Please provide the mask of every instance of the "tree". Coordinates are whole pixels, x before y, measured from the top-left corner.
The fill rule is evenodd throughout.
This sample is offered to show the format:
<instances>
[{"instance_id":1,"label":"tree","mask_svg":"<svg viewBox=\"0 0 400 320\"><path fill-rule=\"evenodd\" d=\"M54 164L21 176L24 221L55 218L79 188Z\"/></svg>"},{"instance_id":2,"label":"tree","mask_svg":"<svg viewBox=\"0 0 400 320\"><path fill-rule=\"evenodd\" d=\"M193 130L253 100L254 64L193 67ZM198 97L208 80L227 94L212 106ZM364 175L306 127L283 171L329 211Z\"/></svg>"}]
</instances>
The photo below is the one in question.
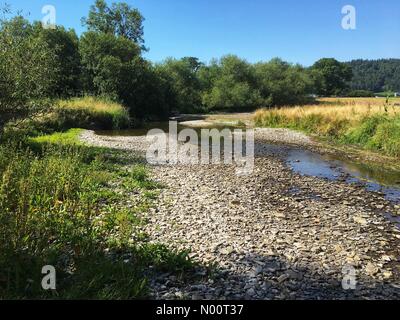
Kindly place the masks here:
<instances>
[{"instance_id":1,"label":"tree","mask_svg":"<svg viewBox=\"0 0 400 320\"><path fill-rule=\"evenodd\" d=\"M21 16L17 16L9 20L3 22L3 28L7 30L8 34L12 37L21 39L24 38L37 38L37 42L44 42L54 55L56 67L53 71L53 84L49 94L53 97L63 97L72 96L80 91L80 72L79 39L74 30L67 30L63 27L57 26L53 29L47 29L43 27L41 22L35 22L32 24Z\"/></svg>"},{"instance_id":2,"label":"tree","mask_svg":"<svg viewBox=\"0 0 400 320\"><path fill-rule=\"evenodd\" d=\"M351 81L353 75L351 67L332 58L323 58L316 62L311 68L311 74L314 80L315 84L316 93L319 95L328 96L337 95L341 94L344 90L348 88L348 82Z\"/></svg>"},{"instance_id":3,"label":"tree","mask_svg":"<svg viewBox=\"0 0 400 320\"><path fill-rule=\"evenodd\" d=\"M400 59L382 59L378 60L354 60L347 63L352 69L354 76L349 86L354 90L368 90L376 93L386 91L392 91L396 92L400 91Z\"/></svg>"},{"instance_id":4,"label":"tree","mask_svg":"<svg viewBox=\"0 0 400 320\"><path fill-rule=\"evenodd\" d=\"M265 63L259 63L254 66L258 84L257 85L260 91L261 96L263 100L263 106L265 107L300 104L305 103L308 99L307 94L311 93L312 85L312 81L309 75L305 69L299 65L292 65L277 58Z\"/></svg>"},{"instance_id":5,"label":"tree","mask_svg":"<svg viewBox=\"0 0 400 320\"><path fill-rule=\"evenodd\" d=\"M79 50L79 39L74 30L67 30L63 27L57 25L55 29L47 29L43 28L41 22L36 22L33 27L33 36L38 37L38 41L42 41L46 43L50 49L54 52L57 66L57 70L55 73L55 82L51 91L52 96L59 97L67 97L77 95L81 90L80 75L81 69L81 64Z\"/></svg>"},{"instance_id":6,"label":"tree","mask_svg":"<svg viewBox=\"0 0 400 320\"><path fill-rule=\"evenodd\" d=\"M46 100L50 93L51 88L54 82L54 71L57 70L54 54L45 42L41 41L37 38L31 36L29 23L20 16L12 20L0 21L0 134L6 123L10 121L22 119L29 117L39 112L47 111L50 105Z\"/></svg>"},{"instance_id":7,"label":"tree","mask_svg":"<svg viewBox=\"0 0 400 320\"><path fill-rule=\"evenodd\" d=\"M170 92L169 97L172 101L172 106L180 112L184 112L188 113L198 111L201 107L201 86L198 77L198 72L202 65L197 58L190 57L186 57L179 60L173 59L171 58L167 59L161 64L156 65L158 73L167 84Z\"/></svg>"},{"instance_id":8,"label":"tree","mask_svg":"<svg viewBox=\"0 0 400 320\"><path fill-rule=\"evenodd\" d=\"M114 96L118 96L117 92L119 91L120 85L125 79L122 79L121 76L126 73L125 71L134 58L140 56L140 49L137 44L127 39L110 34L93 32L87 32L82 35L80 41L80 52L82 61L83 73L83 82L85 91L94 94L100 94Z\"/></svg>"},{"instance_id":9,"label":"tree","mask_svg":"<svg viewBox=\"0 0 400 320\"><path fill-rule=\"evenodd\" d=\"M162 80L157 78L151 64L141 57L141 51L138 45L128 39L111 34L92 32L88 32L82 35L80 43L80 50L82 61L84 90L91 94L105 96L121 102L128 107L132 117L141 118L151 117L155 115L160 116L165 116L168 112L168 105L162 101L163 94L163 88L157 88L158 83L161 87Z\"/></svg>"},{"instance_id":10,"label":"tree","mask_svg":"<svg viewBox=\"0 0 400 320\"><path fill-rule=\"evenodd\" d=\"M95 4L91 6L88 17L81 20L87 26L89 31L111 34L129 39L137 44L145 51L143 35L144 35L143 26L144 18L141 14L138 9L133 8L125 3L113 3L110 8L104 0L96 0Z\"/></svg>"},{"instance_id":11,"label":"tree","mask_svg":"<svg viewBox=\"0 0 400 320\"><path fill-rule=\"evenodd\" d=\"M253 108L257 107L261 102L260 92L256 86L256 81L252 67L249 63L233 55L228 55L223 57L218 61L214 60L207 71L202 72L202 78L205 83L207 88L203 94L203 103L207 109L230 109Z\"/></svg>"}]
</instances>

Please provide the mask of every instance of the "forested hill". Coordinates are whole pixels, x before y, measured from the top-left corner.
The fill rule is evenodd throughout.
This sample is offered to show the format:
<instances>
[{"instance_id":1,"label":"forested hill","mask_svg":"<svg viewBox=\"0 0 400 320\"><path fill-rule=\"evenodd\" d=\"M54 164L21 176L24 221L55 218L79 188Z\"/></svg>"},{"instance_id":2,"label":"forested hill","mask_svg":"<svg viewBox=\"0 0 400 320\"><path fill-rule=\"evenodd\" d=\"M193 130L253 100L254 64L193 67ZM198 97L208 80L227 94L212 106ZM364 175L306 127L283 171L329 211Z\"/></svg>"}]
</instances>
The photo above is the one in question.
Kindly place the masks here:
<instances>
[{"instance_id":1,"label":"forested hill","mask_svg":"<svg viewBox=\"0 0 400 320\"><path fill-rule=\"evenodd\" d=\"M400 59L383 59L379 60L354 60L347 63L352 67L354 76L351 82L352 89L357 90L367 90L375 92L392 91L400 92Z\"/></svg>"}]
</instances>

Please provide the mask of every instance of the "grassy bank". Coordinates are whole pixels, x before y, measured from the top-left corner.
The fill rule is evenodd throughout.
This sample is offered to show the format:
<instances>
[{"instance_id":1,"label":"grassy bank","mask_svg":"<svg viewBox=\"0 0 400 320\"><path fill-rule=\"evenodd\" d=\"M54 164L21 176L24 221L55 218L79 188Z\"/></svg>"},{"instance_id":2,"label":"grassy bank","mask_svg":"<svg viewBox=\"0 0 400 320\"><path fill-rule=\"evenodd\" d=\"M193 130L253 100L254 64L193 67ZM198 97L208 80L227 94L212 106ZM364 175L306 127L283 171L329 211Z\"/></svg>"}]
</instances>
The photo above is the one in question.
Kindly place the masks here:
<instances>
[{"instance_id":1,"label":"grassy bank","mask_svg":"<svg viewBox=\"0 0 400 320\"><path fill-rule=\"evenodd\" d=\"M147 242L147 238L140 228L145 223L143 215L151 205L159 187L148 178L147 171L140 161L122 153L103 149L92 148L76 143L80 130L71 130L64 134L55 134L22 142L1 142L0 147L0 299L19 298L35 298L120 299L143 298L148 294L147 280L152 272L169 272L180 274L193 266L185 252L172 252L164 246ZM44 265L53 265L57 272L57 286L55 291L44 291L41 286L42 276L41 270Z\"/></svg>"},{"instance_id":2,"label":"grassy bank","mask_svg":"<svg viewBox=\"0 0 400 320\"><path fill-rule=\"evenodd\" d=\"M370 98L350 99L352 98L338 99L322 99L320 104L307 106L277 109L266 109L258 110L255 115L255 122L257 126L266 127L284 127L303 131L340 144L349 145L354 145L364 149L378 152L384 155L395 157L400 157L400 106L396 103L396 99L389 100L385 99Z\"/></svg>"},{"instance_id":3,"label":"grassy bank","mask_svg":"<svg viewBox=\"0 0 400 320\"><path fill-rule=\"evenodd\" d=\"M104 129L119 129L128 127L130 121L128 111L121 105L109 100L91 97L86 97L82 98L77 98L69 100L64 100L60 101L57 109L56 110L57 117L64 127L72 127Z\"/></svg>"},{"instance_id":4,"label":"grassy bank","mask_svg":"<svg viewBox=\"0 0 400 320\"><path fill-rule=\"evenodd\" d=\"M35 135L42 133L47 133L64 131L73 128L96 129L105 130L120 129L127 128L131 125L132 121L126 108L120 104L104 98L88 97L76 98L66 100L62 100L56 101L54 106L50 112L25 121L21 127L26 134Z\"/></svg>"}]
</instances>

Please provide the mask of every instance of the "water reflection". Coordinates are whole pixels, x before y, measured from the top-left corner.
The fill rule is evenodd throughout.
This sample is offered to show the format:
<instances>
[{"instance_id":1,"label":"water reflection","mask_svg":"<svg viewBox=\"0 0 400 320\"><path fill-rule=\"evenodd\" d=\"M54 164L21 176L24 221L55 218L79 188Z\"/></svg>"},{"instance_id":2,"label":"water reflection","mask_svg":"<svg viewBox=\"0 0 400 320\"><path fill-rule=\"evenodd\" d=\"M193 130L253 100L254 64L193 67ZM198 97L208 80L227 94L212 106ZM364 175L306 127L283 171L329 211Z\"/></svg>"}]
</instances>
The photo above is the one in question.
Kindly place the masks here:
<instances>
[{"instance_id":1,"label":"water reflection","mask_svg":"<svg viewBox=\"0 0 400 320\"><path fill-rule=\"evenodd\" d=\"M349 183L361 183L370 191L378 191L384 193L387 199L394 202L400 202L400 172L379 167L356 162L336 156L330 155L321 155L317 153L306 150L298 149L292 149L288 151L287 162L295 172L305 175L314 176L331 180L338 180L340 179Z\"/></svg>"}]
</instances>

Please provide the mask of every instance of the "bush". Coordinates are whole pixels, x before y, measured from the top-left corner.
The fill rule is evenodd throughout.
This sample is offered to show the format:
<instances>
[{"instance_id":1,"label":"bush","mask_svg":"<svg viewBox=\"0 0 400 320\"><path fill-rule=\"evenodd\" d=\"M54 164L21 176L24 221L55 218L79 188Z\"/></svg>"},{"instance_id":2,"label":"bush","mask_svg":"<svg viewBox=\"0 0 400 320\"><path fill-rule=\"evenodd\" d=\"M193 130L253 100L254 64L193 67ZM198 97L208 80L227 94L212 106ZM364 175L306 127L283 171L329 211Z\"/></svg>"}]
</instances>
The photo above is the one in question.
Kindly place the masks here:
<instances>
[{"instance_id":1,"label":"bush","mask_svg":"<svg viewBox=\"0 0 400 320\"><path fill-rule=\"evenodd\" d=\"M382 115L373 115L375 116L367 117L369 116L363 118L359 126L352 128L350 128L342 140L348 143L364 145L368 144L369 140L374 136L379 125L384 122L388 121L387 117Z\"/></svg>"},{"instance_id":2,"label":"bush","mask_svg":"<svg viewBox=\"0 0 400 320\"><path fill-rule=\"evenodd\" d=\"M31 27L28 22L21 17L17 17L11 21L0 20L0 136L6 123L10 121L24 119L36 114L46 111L49 107L48 97L50 93L57 69L55 62L55 55L48 45L39 39L31 36L28 31Z\"/></svg>"},{"instance_id":3,"label":"bush","mask_svg":"<svg viewBox=\"0 0 400 320\"><path fill-rule=\"evenodd\" d=\"M370 140L368 147L375 150L381 150L385 153L393 156L400 157L400 120L396 122L388 122L380 124L377 128L374 136Z\"/></svg>"},{"instance_id":4,"label":"bush","mask_svg":"<svg viewBox=\"0 0 400 320\"><path fill-rule=\"evenodd\" d=\"M354 90L349 92L345 95L348 97L374 97L375 95L372 91L364 90Z\"/></svg>"},{"instance_id":5,"label":"bush","mask_svg":"<svg viewBox=\"0 0 400 320\"><path fill-rule=\"evenodd\" d=\"M383 115L376 115L370 117L364 118L361 125L358 127L350 129L343 138L342 141L348 143L357 144L366 147L367 149L380 151L387 155L399 157L400 155L400 118L398 117L393 118Z\"/></svg>"}]
</instances>

